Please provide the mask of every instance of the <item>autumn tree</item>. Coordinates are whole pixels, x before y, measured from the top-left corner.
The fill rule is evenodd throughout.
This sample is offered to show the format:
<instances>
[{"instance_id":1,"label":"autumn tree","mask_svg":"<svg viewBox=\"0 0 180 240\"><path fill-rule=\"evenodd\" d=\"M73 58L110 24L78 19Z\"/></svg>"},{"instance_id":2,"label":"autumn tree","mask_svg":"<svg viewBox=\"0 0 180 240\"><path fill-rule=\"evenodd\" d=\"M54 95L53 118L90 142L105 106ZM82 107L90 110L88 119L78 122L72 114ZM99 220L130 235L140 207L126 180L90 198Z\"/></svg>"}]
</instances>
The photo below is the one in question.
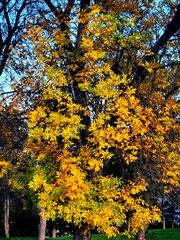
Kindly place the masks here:
<instances>
[{"instance_id":1,"label":"autumn tree","mask_svg":"<svg viewBox=\"0 0 180 240\"><path fill-rule=\"evenodd\" d=\"M29 27L29 20L33 26L40 24L37 19L40 16L42 9L45 13L47 10L41 1L27 0L1 0L0 4L0 73L0 110L1 132L1 147L0 151L1 179L1 188L10 189L12 190L14 187L11 181L15 173L19 175L19 167L16 165L19 161L19 166L22 165L20 169L24 168L25 161L21 161L23 157L29 161L28 157L23 156L22 147L27 135L27 128L25 125L26 117L22 108L18 113L13 106L17 105L13 94L19 94L19 101L22 96L12 88L9 85L13 80L18 79L22 76L24 71L23 66L27 71L27 67L22 64L30 53L29 44L22 36ZM6 196L4 200L5 206L5 235L9 237L9 196L8 191L3 192L7 192ZM19 53L18 47L21 43L28 52L28 53L22 57ZM26 89L26 94L29 94L28 89ZM34 91L32 95L36 95Z\"/></svg>"},{"instance_id":2,"label":"autumn tree","mask_svg":"<svg viewBox=\"0 0 180 240\"><path fill-rule=\"evenodd\" d=\"M0 69L0 110L1 132L0 165L1 163L1 175L2 179L0 188L4 188L4 197L5 195L4 204L5 213L4 220L5 230L5 234L8 238L9 236L9 188L8 184L9 180L8 178L9 172L13 167L13 159L17 157L13 156L16 151L22 144L24 137L22 137L22 131L19 129L18 120L21 125L21 117L19 114L19 120L17 117L18 113L11 108L10 103L13 91L8 88L8 81L12 81L11 80L13 74L12 71L13 69L17 71L21 68L19 65L17 70L17 65L10 65L9 61L11 57L11 52L15 49L17 45L22 39L22 35L27 27L27 18L34 15L33 1L29 0L12 1L2 0L0 3Z\"/></svg>"},{"instance_id":3,"label":"autumn tree","mask_svg":"<svg viewBox=\"0 0 180 240\"><path fill-rule=\"evenodd\" d=\"M74 239L88 239L92 229L96 228L110 237L120 234L121 230L126 234L138 234L138 238L145 235L144 229L151 223L160 220L160 211L156 205L159 192L169 194L175 187L179 187L179 156L178 133L179 129L177 92L179 87L179 50L180 6L173 1L168 2L168 6L162 1L159 7L150 1L91 1L86 0L76 1L68 1L55 6L51 1L43 0L55 16L51 23L44 17L42 26L29 29L26 36L31 42L36 60L33 71L25 70L25 76L12 87L27 98L20 99L18 95L13 97L20 108L26 108L25 101L31 101L30 95L35 93L35 100L26 113L29 120L29 138L25 149L36 162L33 179L28 186L33 189L38 198L40 208L47 219L55 219L59 217L74 224L77 228ZM44 239L42 234L38 239ZM25 48L21 45L22 53ZM27 94L27 88L31 94Z\"/></svg>"},{"instance_id":4,"label":"autumn tree","mask_svg":"<svg viewBox=\"0 0 180 240\"><path fill-rule=\"evenodd\" d=\"M23 139L27 137L26 124L22 120L22 116L18 110L10 107L6 107L5 110L1 110L0 115L0 121L1 125L0 134L0 164L1 168L0 175L0 183L1 193L3 193L4 205L4 224L5 236L9 238L9 233L10 225L9 227L10 209L10 194L13 190L13 182L15 182L15 174L17 178L17 167L20 163L17 163L19 152L21 152L23 148ZM20 167L23 168L23 163Z\"/></svg>"}]
</instances>

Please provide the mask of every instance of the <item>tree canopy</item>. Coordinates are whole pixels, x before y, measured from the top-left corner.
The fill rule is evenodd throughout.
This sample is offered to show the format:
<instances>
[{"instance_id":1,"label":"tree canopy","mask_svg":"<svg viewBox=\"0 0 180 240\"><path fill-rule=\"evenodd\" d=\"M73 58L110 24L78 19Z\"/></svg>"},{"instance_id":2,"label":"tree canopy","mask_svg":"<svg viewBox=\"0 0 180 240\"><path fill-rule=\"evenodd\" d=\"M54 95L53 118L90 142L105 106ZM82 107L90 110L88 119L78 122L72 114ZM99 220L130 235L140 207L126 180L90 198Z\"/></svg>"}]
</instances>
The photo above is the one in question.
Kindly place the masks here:
<instances>
[{"instance_id":1,"label":"tree canopy","mask_svg":"<svg viewBox=\"0 0 180 240\"><path fill-rule=\"evenodd\" d=\"M179 141L179 104L178 100L179 78L179 49L180 5L173 1L160 1L159 5L153 1L91 1L87 0L75 1L61 1L56 5L51 1L43 0L49 12L40 11L41 17L38 26L31 23L22 38L30 44L29 50L22 42L18 46L18 55L25 60L20 63L23 68L23 74L12 82L13 95L12 102L22 113L28 125L28 137L23 150L32 160L31 168L33 176L29 186L38 198L38 206L45 210L45 215L47 219L61 218L79 228L80 233L87 237L91 230L96 229L110 237L123 233L128 235L137 233L142 234L142 230L149 224L161 220L161 214L158 205L158 199L178 188L180 176ZM12 54L16 53L15 49Z\"/></svg>"}]
</instances>

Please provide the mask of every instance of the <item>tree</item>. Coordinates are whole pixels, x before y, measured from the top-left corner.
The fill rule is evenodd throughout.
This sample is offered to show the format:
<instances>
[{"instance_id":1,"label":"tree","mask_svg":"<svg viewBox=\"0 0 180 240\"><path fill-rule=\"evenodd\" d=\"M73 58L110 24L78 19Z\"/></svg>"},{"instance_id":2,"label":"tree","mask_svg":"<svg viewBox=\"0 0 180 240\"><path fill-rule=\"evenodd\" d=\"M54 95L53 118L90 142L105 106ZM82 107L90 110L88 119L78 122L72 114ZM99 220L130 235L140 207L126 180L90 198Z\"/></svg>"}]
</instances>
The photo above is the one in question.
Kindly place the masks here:
<instances>
[{"instance_id":1,"label":"tree","mask_svg":"<svg viewBox=\"0 0 180 240\"><path fill-rule=\"evenodd\" d=\"M174 191L167 195L163 196L163 198L159 198L161 199L159 201L162 209L163 217L163 229L167 228L165 227L170 227L174 228L174 226L179 226L179 189L174 189Z\"/></svg>"},{"instance_id":2,"label":"tree","mask_svg":"<svg viewBox=\"0 0 180 240\"><path fill-rule=\"evenodd\" d=\"M42 1L26 0L2 0L0 3L0 16L1 14L0 23L0 92L0 119L2 128L0 156L1 172L2 181L1 187L6 189L5 200L5 212L4 220L6 236L9 237L9 200L9 188L12 190L11 178L13 174L19 170L17 162L19 161L19 165L24 163L18 154L22 150L22 146L27 136L27 132L22 134L22 129L20 125L17 130L17 121L24 126L25 120L25 116L21 108L21 117L20 115L20 111L17 119L17 113L14 109L15 102L13 94L19 94L8 85L15 79L20 79L18 77L23 75L23 66L20 62L24 61L19 54L18 48L19 44L23 44L24 48L28 49L28 55L30 51L28 47L28 42L23 42L23 35L28 27L30 21L32 25L38 24L37 19L43 6L41 6ZM26 126L23 131L27 130ZM28 89L26 93L28 95Z\"/></svg>"},{"instance_id":3,"label":"tree","mask_svg":"<svg viewBox=\"0 0 180 240\"><path fill-rule=\"evenodd\" d=\"M178 49L180 20L179 19L180 5L171 2L176 10L173 16L166 14L169 24L165 25L162 19L158 19L155 11L151 11L152 3L148 1L123 1L96 1L90 5L90 1L83 0L79 2L69 1L63 6L56 7L51 1L44 1L56 17L50 26L45 18L44 26L28 30L28 38L32 38L32 45L36 52L37 62L37 70L33 72L36 81L29 81L28 86L33 89L37 82L40 87L37 105L32 105L33 111L28 111L29 125L29 137L26 149L37 162L33 178L29 185L35 192L38 197L40 207L44 209L47 218L55 219L59 217L76 225L78 229L75 234L75 239L89 238L91 230L96 227L98 231L106 233L109 237L119 234L122 227L128 227L129 232L125 231L126 234L135 233L145 235L143 229L150 223L161 219L159 210L155 205L159 189L167 193L179 185L179 178L178 113L178 104L174 96L177 92L179 85L179 64L175 49ZM29 76L33 79L31 73L27 72L26 78L21 78L22 90L26 85L25 79ZM161 33L161 27L165 29L162 35L156 39L158 28ZM80 9L77 16L76 7ZM174 39L170 42L172 35Z\"/></svg>"},{"instance_id":4,"label":"tree","mask_svg":"<svg viewBox=\"0 0 180 240\"><path fill-rule=\"evenodd\" d=\"M0 156L1 172L0 176L1 178L1 188L3 189L4 201L4 222L5 236L9 238L9 231L10 197L10 193L12 190L12 184L13 180L12 180L17 169L16 168L17 160L19 152L20 151L22 151L23 140L27 135L27 133L23 131L26 129L25 124L21 119L19 111L10 107L5 107L6 110L2 110L0 113L1 132L0 143Z\"/></svg>"}]
</instances>

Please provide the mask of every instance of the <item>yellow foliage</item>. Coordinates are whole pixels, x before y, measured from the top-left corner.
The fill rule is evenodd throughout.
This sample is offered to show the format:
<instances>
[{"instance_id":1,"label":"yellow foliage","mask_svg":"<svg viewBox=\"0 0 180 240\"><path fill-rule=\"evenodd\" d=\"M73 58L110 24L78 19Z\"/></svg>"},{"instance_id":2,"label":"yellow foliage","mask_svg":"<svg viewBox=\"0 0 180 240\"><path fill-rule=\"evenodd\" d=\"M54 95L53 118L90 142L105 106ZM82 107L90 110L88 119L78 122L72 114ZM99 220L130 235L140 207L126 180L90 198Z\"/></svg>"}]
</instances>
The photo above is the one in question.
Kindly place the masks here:
<instances>
[{"instance_id":1,"label":"yellow foliage","mask_svg":"<svg viewBox=\"0 0 180 240\"><path fill-rule=\"evenodd\" d=\"M153 55L149 48L147 40L151 35L151 31L146 29L145 36L139 35L136 23L140 19L141 11L137 8L136 3L124 3L119 1L118 6L133 11L133 15L127 18L123 15L121 21L117 8L112 11L103 13L104 9L97 6L90 7L89 11L84 10L78 14L78 22L83 28L78 44L72 41L68 46L67 35L74 35L74 28L71 32L52 29L52 40L48 39L41 29L28 30L32 37L38 39L37 44L33 39L33 44L36 44L37 58L44 73L44 86L37 106L28 115L29 136L27 150L37 161L37 167L29 187L37 193L40 204L45 208L47 218L54 218L59 217L80 227L85 223L89 229L95 228L109 237L116 236L119 232L115 224L123 225L127 223L127 212L130 216L131 233L135 233L146 224L160 221L160 210L155 206L150 206L147 201L146 195L153 184L163 183L169 187L170 191L179 184L179 152L177 136L179 129L173 116L177 116L178 108L173 98L165 99L171 85L169 80L170 72L159 69L155 71L160 65L155 61L142 63L142 58ZM141 85L137 88L133 87L133 80L138 66L146 69L148 74ZM154 23L154 19L148 19L142 23L142 28ZM75 46L74 50L67 51Z\"/></svg>"},{"instance_id":2,"label":"yellow foliage","mask_svg":"<svg viewBox=\"0 0 180 240\"><path fill-rule=\"evenodd\" d=\"M145 208L139 206L136 210L136 211L132 216L130 225L131 227L131 231L134 233L136 233L139 229L140 228L144 229L145 226L150 223L156 221L160 222L161 220L161 216L160 211L159 209L155 207Z\"/></svg>"},{"instance_id":3,"label":"yellow foliage","mask_svg":"<svg viewBox=\"0 0 180 240\"><path fill-rule=\"evenodd\" d=\"M0 162L0 178L4 177L4 176L7 172L9 168L9 162L2 160Z\"/></svg>"}]
</instances>

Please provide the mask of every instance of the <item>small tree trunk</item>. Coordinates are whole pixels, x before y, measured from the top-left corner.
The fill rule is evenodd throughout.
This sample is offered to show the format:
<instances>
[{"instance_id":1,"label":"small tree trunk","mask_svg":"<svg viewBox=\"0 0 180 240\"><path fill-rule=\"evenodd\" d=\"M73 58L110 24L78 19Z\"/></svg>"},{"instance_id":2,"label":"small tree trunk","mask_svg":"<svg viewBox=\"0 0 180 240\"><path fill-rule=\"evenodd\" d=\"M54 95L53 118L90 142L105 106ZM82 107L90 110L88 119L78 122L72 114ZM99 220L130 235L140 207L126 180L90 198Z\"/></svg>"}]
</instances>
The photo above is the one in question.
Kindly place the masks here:
<instances>
[{"instance_id":1,"label":"small tree trunk","mask_svg":"<svg viewBox=\"0 0 180 240\"><path fill-rule=\"evenodd\" d=\"M129 215L127 225L127 231L130 232L131 228L131 217Z\"/></svg>"},{"instance_id":2,"label":"small tree trunk","mask_svg":"<svg viewBox=\"0 0 180 240\"><path fill-rule=\"evenodd\" d=\"M52 238L56 238L56 225L54 221L52 224Z\"/></svg>"},{"instance_id":3,"label":"small tree trunk","mask_svg":"<svg viewBox=\"0 0 180 240\"><path fill-rule=\"evenodd\" d=\"M174 220L175 210L175 206L173 204L172 216L172 220L171 218L172 222L172 228L174 228Z\"/></svg>"},{"instance_id":4,"label":"small tree trunk","mask_svg":"<svg viewBox=\"0 0 180 240\"><path fill-rule=\"evenodd\" d=\"M83 240L83 235L81 233L81 229L80 228L76 228L74 233L73 240Z\"/></svg>"},{"instance_id":5,"label":"small tree trunk","mask_svg":"<svg viewBox=\"0 0 180 240\"><path fill-rule=\"evenodd\" d=\"M85 234L83 232L81 228L76 228L76 231L75 229L73 240L90 240L91 238L91 231L89 230L87 230Z\"/></svg>"},{"instance_id":6,"label":"small tree trunk","mask_svg":"<svg viewBox=\"0 0 180 240\"><path fill-rule=\"evenodd\" d=\"M172 213L172 220L171 227L174 228L174 210Z\"/></svg>"},{"instance_id":7,"label":"small tree trunk","mask_svg":"<svg viewBox=\"0 0 180 240\"><path fill-rule=\"evenodd\" d=\"M91 231L87 231L85 235L82 236L84 236L84 240L91 240Z\"/></svg>"},{"instance_id":8,"label":"small tree trunk","mask_svg":"<svg viewBox=\"0 0 180 240\"><path fill-rule=\"evenodd\" d=\"M146 240L147 231L149 226L148 224L146 225L145 226L143 229L139 229L137 237L137 240Z\"/></svg>"},{"instance_id":9,"label":"small tree trunk","mask_svg":"<svg viewBox=\"0 0 180 240\"><path fill-rule=\"evenodd\" d=\"M164 215L162 219L163 225L163 229L166 229L166 219Z\"/></svg>"},{"instance_id":10,"label":"small tree trunk","mask_svg":"<svg viewBox=\"0 0 180 240\"><path fill-rule=\"evenodd\" d=\"M39 207L40 216L39 231L38 236L38 240L45 240L46 230L46 220L45 213L45 209L41 207Z\"/></svg>"},{"instance_id":11,"label":"small tree trunk","mask_svg":"<svg viewBox=\"0 0 180 240\"><path fill-rule=\"evenodd\" d=\"M9 228L10 230L9 225L9 221L10 207L9 192L8 190L5 190L4 206L4 223L5 237L8 238L9 238Z\"/></svg>"}]
</instances>

